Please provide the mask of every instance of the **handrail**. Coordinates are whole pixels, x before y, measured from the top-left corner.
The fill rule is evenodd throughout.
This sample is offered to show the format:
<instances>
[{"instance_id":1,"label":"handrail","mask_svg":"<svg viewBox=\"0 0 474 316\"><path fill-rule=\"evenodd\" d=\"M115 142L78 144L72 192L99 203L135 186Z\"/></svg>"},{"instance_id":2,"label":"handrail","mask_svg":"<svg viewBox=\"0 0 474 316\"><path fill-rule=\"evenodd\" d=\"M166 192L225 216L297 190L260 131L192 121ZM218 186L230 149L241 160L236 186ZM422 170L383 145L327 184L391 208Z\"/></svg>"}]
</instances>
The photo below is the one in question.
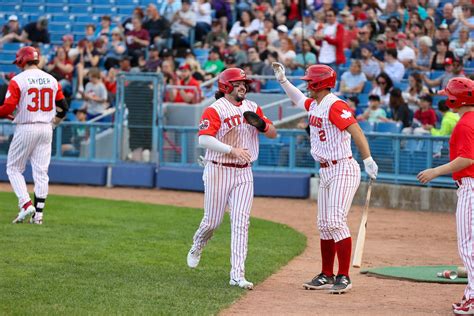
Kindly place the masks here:
<instances>
[{"instance_id":1,"label":"handrail","mask_svg":"<svg viewBox=\"0 0 474 316\"><path fill-rule=\"evenodd\" d=\"M92 120L86 121L93 123L98 121L106 117L115 113L116 111L116 109L114 108L108 108L100 115L91 119Z\"/></svg>"}]
</instances>

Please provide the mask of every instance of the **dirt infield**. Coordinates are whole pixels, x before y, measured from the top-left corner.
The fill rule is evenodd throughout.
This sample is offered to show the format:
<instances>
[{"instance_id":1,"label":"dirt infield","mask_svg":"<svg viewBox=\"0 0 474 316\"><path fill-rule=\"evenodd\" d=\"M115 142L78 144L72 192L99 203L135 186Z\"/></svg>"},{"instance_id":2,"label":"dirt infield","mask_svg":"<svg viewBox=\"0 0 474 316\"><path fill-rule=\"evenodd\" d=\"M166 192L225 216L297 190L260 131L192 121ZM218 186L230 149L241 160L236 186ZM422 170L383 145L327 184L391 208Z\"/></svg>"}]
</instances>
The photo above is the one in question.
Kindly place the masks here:
<instances>
[{"instance_id":1,"label":"dirt infield","mask_svg":"<svg viewBox=\"0 0 474 316\"><path fill-rule=\"evenodd\" d=\"M352 269L353 290L349 294L334 296L318 291L305 291L301 285L320 271L319 239L315 224L316 216L316 202L308 200L256 198L253 205L252 216L287 224L308 236L308 247L302 255L296 258L233 305L221 314L228 315L233 314L246 315L266 314L273 315L451 315L451 303L460 299L463 293L464 285L448 285L380 279L359 274L357 269ZM455 215L450 213L412 212L408 211L379 209L370 209L367 236L363 261L363 267L371 267L393 265L428 265L461 264L456 248ZM202 208L204 194L161 190L59 186L51 186L51 194L86 196ZM361 207L353 207L349 216L350 227L353 235L357 235L361 212ZM11 191L9 184L0 183L0 191Z\"/></svg>"}]
</instances>

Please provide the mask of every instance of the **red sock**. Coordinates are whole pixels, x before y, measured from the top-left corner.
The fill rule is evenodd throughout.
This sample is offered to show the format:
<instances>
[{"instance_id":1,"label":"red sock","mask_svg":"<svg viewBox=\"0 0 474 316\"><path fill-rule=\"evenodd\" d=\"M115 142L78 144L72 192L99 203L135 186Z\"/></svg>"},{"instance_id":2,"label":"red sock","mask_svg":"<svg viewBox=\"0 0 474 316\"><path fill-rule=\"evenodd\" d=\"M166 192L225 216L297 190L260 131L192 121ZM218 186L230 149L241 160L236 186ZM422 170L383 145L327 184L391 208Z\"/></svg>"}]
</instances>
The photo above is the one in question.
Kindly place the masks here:
<instances>
[{"instance_id":1,"label":"red sock","mask_svg":"<svg viewBox=\"0 0 474 316\"><path fill-rule=\"evenodd\" d=\"M32 204L31 200L27 202L22 206L22 209L26 210L29 206L32 206Z\"/></svg>"},{"instance_id":2,"label":"red sock","mask_svg":"<svg viewBox=\"0 0 474 316\"><path fill-rule=\"evenodd\" d=\"M332 276L334 275L333 270L334 263L336 250L334 241L333 239L327 240L325 240L321 239L320 241L322 260L322 273L323 273L328 276Z\"/></svg>"},{"instance_id":3,"label":"red sock","mask_svg":"<svg viewBox=\"0 0 474 316\"><path fill-rule=\"evenodd\" d=\"M348 277L349 277L349 272L351 256L352 245L352 241L351 236L347 238L342 240L336 243L335 242L335 247L338 259L339 265L338 275L344 275Z\"/></svg>"}]
</instances>

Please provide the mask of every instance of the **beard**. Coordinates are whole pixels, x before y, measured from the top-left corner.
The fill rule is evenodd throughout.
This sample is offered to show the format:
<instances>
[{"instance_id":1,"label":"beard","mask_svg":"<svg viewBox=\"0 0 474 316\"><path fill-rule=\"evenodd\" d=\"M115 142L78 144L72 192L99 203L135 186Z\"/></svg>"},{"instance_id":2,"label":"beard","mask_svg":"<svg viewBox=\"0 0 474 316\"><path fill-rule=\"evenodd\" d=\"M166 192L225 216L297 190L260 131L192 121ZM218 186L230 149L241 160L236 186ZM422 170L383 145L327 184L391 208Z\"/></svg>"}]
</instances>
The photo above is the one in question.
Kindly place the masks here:
<instances>
[{"instance_id":1,"label":"beard","mask_svg":"<svg viewBox=\"0 0 474 316\"><path fill-rule=\"evenodd\" d=\"M244 99L244 97L241 97L237 95L236 97L235 95L235 100L238 102L242 102Z\"/></svg>"}]
</instances>

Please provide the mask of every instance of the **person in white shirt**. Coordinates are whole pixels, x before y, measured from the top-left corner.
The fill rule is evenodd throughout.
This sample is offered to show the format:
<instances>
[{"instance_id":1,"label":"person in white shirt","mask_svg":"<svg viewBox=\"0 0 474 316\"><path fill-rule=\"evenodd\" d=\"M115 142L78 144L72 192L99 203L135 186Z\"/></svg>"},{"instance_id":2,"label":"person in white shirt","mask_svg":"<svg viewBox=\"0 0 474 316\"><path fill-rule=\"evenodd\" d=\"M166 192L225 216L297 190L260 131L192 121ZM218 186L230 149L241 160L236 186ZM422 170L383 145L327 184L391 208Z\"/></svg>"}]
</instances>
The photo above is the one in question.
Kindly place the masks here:
<instances>
[{"instance_id":1,"label":"person in white shirt","mask_svg":"<svg viewBox=\"0 0 474 316\"><path fill-rule=\"evenodd\" d=\"M406 45L406 41L407 37L404 33L399 33L396 38L397 42L397 50L398 60L403 64L405 68L410 68L415 60L416 56L414 50L410 47Z\"/></svg>"},{"instance_id":2,"label":"person in white shirt","mask_svg":"<svg viewBox=\"0 0 474 316\"><path fill-rule=\"evenodd\" d=\"M192 3L191 10L195 13L196 17L196 24L195 28L196 32L195 37L196 41L203 41L204 37L210 32L211 28L212 19L211 14L211 6L208 0L198 0Z\"/></svg>"},{"instance_id":3,"label":"person in white shirt","mask_svg":"<svg viewBox=\"0 0 474 316\"><path fill-rule=\"evenodd\" d=\"M383 71L388 74L392 81L396 83L401 81L402 80L405 73L405 68L403 64L397 59L397 50L395 49L387 49L384 56L385 62L380 62L380 66L382 70Z\"/></svg>"}]
</instances>

